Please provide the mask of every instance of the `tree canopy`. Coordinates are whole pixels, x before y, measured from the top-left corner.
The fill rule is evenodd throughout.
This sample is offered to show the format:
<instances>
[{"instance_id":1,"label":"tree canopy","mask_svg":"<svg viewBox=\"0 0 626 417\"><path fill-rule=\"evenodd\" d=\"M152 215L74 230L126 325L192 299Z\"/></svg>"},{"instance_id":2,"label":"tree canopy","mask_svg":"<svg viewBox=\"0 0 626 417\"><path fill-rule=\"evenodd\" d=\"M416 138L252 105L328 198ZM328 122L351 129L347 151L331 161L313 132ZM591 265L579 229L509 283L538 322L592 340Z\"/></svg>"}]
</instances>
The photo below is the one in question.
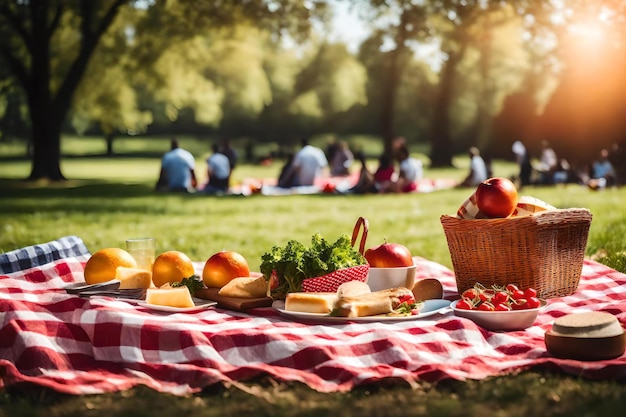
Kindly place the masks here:
<instances>
[{"instance_id":1,"label":"tree canopy","mask_svg":"<svg viewBox=\"0 0 626 417\"><path fill-rule=\"evenodd\" d=\"M574 161L626 137L626 44L626 2L617 0L559 2L551 0L494 1L484 0L371 0L358 3L346 0L260 0L211 2L183 0L44 0L36 1L0 0L0 140L27 133L33 149L31 178L63 179L59 164L61 132L100 132L108 141L111 152L114 136L185 130L249 138L253 141L295 142L300 136L321 133L362 133L379 136L388 153L395 136L429 144L432 165L450 165L453 153L473 145L508 158L513 140L525 140L532 150L543 139L549 139L561 153ZM355 52L332 37L331 17L339 1L360 17L369 34Z\"/></svg>"}]
</instances>

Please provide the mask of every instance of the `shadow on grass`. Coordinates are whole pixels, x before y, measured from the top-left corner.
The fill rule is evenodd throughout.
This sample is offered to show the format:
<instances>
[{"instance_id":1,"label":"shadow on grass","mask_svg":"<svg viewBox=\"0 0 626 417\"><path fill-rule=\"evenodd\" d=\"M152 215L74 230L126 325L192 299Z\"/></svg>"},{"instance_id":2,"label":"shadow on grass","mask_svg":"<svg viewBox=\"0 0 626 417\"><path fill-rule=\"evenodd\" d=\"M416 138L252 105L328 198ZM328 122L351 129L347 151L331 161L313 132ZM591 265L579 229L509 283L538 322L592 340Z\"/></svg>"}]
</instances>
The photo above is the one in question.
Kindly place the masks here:
<instances>
[{"instance_id":1,"label":"shadow on grass","mask_svg":"<svg viewBox=\"0 0 626 417\"><path fill-rule=\"evenodd\" d=\"M65 181L54 182L48 181L32 181L5 179L0 179L0 198L69 198L110 197L117 198L138 197L155 195L154 189L150 186L146 184L134 184L114 183L103 181L74 179Z\"/></svg>"},{"instance_id":2,"label":"shadow on grass","mask_svg":"<svg viewBox=\"0 0 626 417\"><path fill-rule=\"evenodd\" d=\"M92 214L116 212L120 213L137 211L138 204L143 212L155 214L166 213L171 207L171 202L184 204L185 201L217 198L222 199L238 199L247 198L240 195L227 195L221 196L199 193L189 194L181 192L163 193L154 192L153 184L136 184L115 183L107 181L73 179L65 181L54 182L48 181L30 181L0 178L0 202L2 202L2 212L6 214L20 214L32 208L41 213L51 213L67 211L88 213ZM154 204L136 203L130 200L154 199L166 201L162 204ZM9 200L14 200L13 205Z\"/></svg>"},{"instance_id":3,"label":"shadow on grass","mask_svg":"<svg viewBox=\"0 0 626 417\"><path fill-rule=\"evenodd\" d=\"M62 160L81 159L111 159L111 160L127 158L150 159L162 159L164 152L160 150L158 151L145 151L123 152L117 152L113 154L100 153L62 154ZM0 157L0 162L4 161L9 162L31 162L33 158L23 155L4 155Z\"/></svg>"}]
</instances>

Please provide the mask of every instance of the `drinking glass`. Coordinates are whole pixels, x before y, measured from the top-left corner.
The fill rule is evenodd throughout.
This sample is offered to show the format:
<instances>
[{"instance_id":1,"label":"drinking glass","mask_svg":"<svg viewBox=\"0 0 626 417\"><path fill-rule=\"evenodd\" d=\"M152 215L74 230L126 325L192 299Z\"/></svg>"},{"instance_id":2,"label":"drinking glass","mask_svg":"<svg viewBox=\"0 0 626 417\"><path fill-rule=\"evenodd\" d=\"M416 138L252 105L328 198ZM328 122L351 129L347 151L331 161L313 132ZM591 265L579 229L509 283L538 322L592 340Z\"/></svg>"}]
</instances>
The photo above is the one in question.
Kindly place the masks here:
<instances>
[{"instance_id":1,"label":"drinking glass","mask_svg":"<svg viewBox=\"0 0 626 417\"><path fill-rule=\"evenodd\" d=\"M138 264L138 268L152 272L152 269L156 253L156 239L152 238L134 238L126 240L127 251L131 254Z\"/></svg>"}]
</instances>

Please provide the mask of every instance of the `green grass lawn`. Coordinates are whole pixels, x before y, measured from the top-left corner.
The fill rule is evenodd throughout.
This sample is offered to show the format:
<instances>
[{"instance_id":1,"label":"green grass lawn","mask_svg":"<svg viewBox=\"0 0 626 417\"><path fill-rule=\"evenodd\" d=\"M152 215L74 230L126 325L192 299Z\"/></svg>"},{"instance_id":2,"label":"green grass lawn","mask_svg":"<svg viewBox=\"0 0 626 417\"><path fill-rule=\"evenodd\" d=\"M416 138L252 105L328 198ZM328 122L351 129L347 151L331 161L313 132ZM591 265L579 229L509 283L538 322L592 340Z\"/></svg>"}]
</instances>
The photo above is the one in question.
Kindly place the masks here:
<instances>
[{"instance_id":1,"label":"green grass lawn","mask_svg":"<svg viewBox=\"0 0 626 417\"><path fill-rule=\"evenodd\" d=\"M199 262L222 249L235 250L244 255L253 269L258 269L261 255L275 245L291 239L307 241L315 231L330 239L342 233L351 234L356 219L361 215L370 221L368 247L386 240L403 243L412 253L452 267L439 217L443 214L453 214L472 190L456 189L425 194L352 196L325 195L268 197L259 195L247 197L223 197L155 194L152 189L159 169L159 151L153 155L133 156L130 144L122 146L124 156L107 157L102 155L105 144L96 141L83 144L74 137L67 146L68 157L63 159L62 170L69 180L64 184L26 183L20 180L28 175L31 163L9 154L17 150L0 147L0 230L0 253L73 234L81 237L92 252L105 247L123 247L126 237L152 236L158 240L158 251L180 250ZM251 415L318 416L338 413L365 416L435 415L440 416L490 415L505 416L618 415L626 404L626 386L618 381L595 382L547 371L528 371L517 375L466 382L445 381L437 384L419 384L417 390L395 384L359 388L348 394L320 394L298 384L285 384L267 380L250 381L241 387L211 387L199 395L179 398L139 388L121 393L80 397L62 396L33 387L0 391L0 416L137 416L158 414L196 416ZM577 185L562 187L528 187L521 192L542 199L558 207L588 207L594 215L586 255L604 253L603 261L623 272L626 241L625 188L594 192ZM248 177L275 178L281 165L278 161L269 166L243 165L234 172L236 182ZM458 169L425 170L425 176L463 178L468 162L461 156L456 161ZM508 176L516 172L515 164L504 161L495 161L494 175ZM199 152L204 144L195 142L199 170L206 166ZM167 139L162 139L159 146L162 151L167 151ZM69 152L92 154L83 158ZM139 153L145 149L135 143Z\"/></svg>"}]
</instances>

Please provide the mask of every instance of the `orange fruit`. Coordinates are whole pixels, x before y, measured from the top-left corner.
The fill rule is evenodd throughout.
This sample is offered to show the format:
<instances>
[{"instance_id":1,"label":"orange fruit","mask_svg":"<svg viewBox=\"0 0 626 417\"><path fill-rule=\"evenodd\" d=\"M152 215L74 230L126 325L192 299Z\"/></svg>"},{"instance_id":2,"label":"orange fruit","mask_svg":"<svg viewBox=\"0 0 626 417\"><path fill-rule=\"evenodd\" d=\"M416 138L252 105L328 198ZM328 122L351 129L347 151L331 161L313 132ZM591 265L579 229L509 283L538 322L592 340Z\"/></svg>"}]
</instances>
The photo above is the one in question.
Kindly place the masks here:
<instances>
[{"instance_id":1,"label":"orange fruit","mask_svg":"<svg viewBox=\"0 0 626 417\"><path fill-rule=\"evenodd\" d=\"M177 251L168 251L160 254L154 261L152 273L152 280L155 286L159 287L167 283L179 282L183 279L194 275L195 271L191 259L184 253Z\"/></svg>"},{"instance_id":2,"label":"orange fruit","mask_svg":"<svg viewBox=\"0 0 626 417\"><path fill-rule=\"evenodd\" d=\"M120 248L106 248L98 251L91 255L85 266L84 273L85 282L88 284L94 284L111 280L116 278L116 269L119 267L137 268L137 264L134 258L126 251Z\"/></svg>"},{"instance_id":3,"label":"orange fruit","mask_svg":"<svg viewBox=\"0 0 626 417\"><path fill-rule=\"evenodd\" d=\"M246 277L250 276L249 266L247 260L239 253L232 251L222 251L212 255L206 262L203 271L202 277L206 286L210 288L221 288L233 279L239 277Z\"/></svg>"}]
</instances>

